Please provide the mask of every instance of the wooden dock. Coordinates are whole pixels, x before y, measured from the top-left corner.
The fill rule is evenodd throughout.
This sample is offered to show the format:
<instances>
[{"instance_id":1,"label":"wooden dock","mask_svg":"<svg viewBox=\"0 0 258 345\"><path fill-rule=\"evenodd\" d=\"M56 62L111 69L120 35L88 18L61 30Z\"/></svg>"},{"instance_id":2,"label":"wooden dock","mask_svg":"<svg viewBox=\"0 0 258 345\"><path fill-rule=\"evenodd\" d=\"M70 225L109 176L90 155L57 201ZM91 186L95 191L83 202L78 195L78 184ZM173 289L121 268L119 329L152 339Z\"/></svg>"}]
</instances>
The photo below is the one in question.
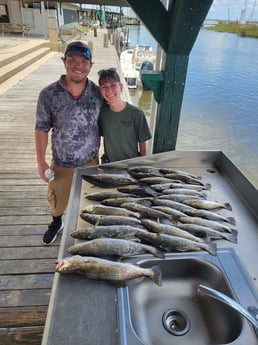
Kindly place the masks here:
<instances>
[{"instance_id":1,"label":"wooden dock","mask_svg":"<svg viewBox=\"0 0 258 345\"><path fill-rule=\"evenodd\" d=\"M56 53L49 58L33 72L29 74L4 93L0 94L0 222L0 333L1 345L29 344L40 345L42 337L51 290L55 267L61 235L53 245L46 247L41 244L42 237L51 219L47 198L47 185L38 177L34 139L34 131L36 104L39 91L44 87L64 73L64 69L61 59L62 53ZM95 82L98 69L112 67L118 67L118 60L113 45L105 50L103 55L103 33L98 33L98 38L95 38L93 55L95 63L90 76Z\"/></svg>"},{"instance_id":2,"label":"wooden dock","mask_svg":"<svg viewBox=\"0 0 258 345\"><path fill-rule=\"evenodd\" d=\"M34 129L36 102L39 90L48 83L49 76L44 79L44 75L52 74L51 79L59 74L61 65L59 57L55 55L37 70L0 96L0 145L1 149L0 162L0 266L0 333L1 345L28 344L40 344L44 326L51 290L54 270L59 248L60 237L53 246L46 247L41 244L42 236L51 218L46 197L47 185L39 179L37 169L34 140ZM52 68L58 64L60 65L59 69Z\"/></svg>"}]
</instances>

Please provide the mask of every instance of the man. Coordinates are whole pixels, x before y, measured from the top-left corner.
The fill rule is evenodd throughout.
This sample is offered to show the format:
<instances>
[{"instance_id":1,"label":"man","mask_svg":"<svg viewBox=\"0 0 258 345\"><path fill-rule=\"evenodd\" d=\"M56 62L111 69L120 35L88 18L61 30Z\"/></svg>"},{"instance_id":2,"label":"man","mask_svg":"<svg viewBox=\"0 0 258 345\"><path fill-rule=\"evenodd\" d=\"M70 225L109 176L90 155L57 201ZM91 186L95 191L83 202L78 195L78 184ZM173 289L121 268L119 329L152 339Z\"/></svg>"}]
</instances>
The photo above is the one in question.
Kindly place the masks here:
<instances>
[{"instance_id":1,"label":"man","mask_svg":"<svg viewBox=\"0 0 258 345\"><path fill-rule=\"evenodd\" d=\"M110 69L99 71L99 81L100 91L107 104L102 108L100 115L100 132L104 139L104 156L102 156L102 163L112 162L131 158L139 156L145 156L147 153L147 142L151 137L150 130L145 115L141 109L123 100L121 94L123 87L118 74L115 69L111 68Z\"/></svg>"},{"instance_id":2,"label":"man","mask_svg":"<svg viewBox=\"0 0 258 345\"><path fill-rule=\"evenodd\" d=\"M36 114L35 137L38 166L39 174L42 180L48 183L48 199L50 206L53 219L43 237L43 245L51 245L55 240L58 234L63 228L62 216L67 206L69 198L74 169L78 167L98 164L98 155L100 140L98 125L99 114L102 104L102 98L99 92L98 86L92 81L87 78L92 66L92 54L90 49L87 45L80 41L70 42L62 59L67 74L61 76L59 80L44 88L39 95ZM52 161L50 165L46 160L46 155L49 133L52 129L51 143L52 155ZM51 167L54 173L54 180L48 180L45 175L46 170Z\"/></svg>"}]
</instances>

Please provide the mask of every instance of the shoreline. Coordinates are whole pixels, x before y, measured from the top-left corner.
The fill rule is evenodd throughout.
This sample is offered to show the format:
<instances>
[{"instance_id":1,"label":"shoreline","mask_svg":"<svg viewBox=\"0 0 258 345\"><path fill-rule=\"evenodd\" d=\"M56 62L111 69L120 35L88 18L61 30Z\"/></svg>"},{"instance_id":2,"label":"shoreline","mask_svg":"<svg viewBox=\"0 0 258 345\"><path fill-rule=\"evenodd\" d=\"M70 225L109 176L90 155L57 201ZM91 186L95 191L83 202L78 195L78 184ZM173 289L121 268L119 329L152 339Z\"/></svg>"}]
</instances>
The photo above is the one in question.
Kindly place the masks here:
<instances>
[{"instance_id":1,"label":"shoreline","mask_svg":"<svg viewBox=\"0 0 258 345\"><path fill-rule=\"evenodd\" d=\"M214 31L219 32L223 32L234 33L242 37L257 38L258 38L258 25L254 24L240 24L236 22L235 23L223 24L225 23L220 23L214 26L208 27L205 28L205 29Z\"/></svg>"}]
</instances>

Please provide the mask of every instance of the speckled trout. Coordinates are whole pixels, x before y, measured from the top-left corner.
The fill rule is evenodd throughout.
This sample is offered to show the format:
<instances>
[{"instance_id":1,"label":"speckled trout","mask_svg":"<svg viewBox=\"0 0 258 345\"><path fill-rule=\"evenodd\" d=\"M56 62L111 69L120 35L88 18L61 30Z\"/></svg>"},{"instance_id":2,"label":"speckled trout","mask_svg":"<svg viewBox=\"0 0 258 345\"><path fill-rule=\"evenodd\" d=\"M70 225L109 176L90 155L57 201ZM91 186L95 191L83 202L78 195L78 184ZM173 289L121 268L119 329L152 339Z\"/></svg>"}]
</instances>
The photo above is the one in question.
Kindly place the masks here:
<instances>
[{"instance_id":1,"label":"speckled trout","mask_svg":"<svg viewBox=\"0 0 258 345\"><path fill-rule=\"evenodd\" d=\"M119 257L130 257L136 255L149 253L159 258L164 259L164 253L155 247L137 242L124 239L110 238L98 238L92 240L81 242L67 248L67 252L74 255L91 255L99 257L110 257L114 256Z\"/></svg>"},{"instance_id":2,"label":"speckled trout","mask_svg":"<svg viewBox=\"0 0 258 345\"><path fill-rule=\"evenodd\" d=\"M68 257L58 261L56 267L56 272L65 274L74 273L80 274L90 279L99 280L106 280L111 282L119 286L126 285L127 282L134 279L142 277L146 277L150 278L153 282L159 286L163 285L162 284L162 280L160 267L157 265L150 268L143 268L139 266L128 263L114 262L110 260L92 257L83 257L76 255L77 256Z\"/></svg>"}]
</instances>

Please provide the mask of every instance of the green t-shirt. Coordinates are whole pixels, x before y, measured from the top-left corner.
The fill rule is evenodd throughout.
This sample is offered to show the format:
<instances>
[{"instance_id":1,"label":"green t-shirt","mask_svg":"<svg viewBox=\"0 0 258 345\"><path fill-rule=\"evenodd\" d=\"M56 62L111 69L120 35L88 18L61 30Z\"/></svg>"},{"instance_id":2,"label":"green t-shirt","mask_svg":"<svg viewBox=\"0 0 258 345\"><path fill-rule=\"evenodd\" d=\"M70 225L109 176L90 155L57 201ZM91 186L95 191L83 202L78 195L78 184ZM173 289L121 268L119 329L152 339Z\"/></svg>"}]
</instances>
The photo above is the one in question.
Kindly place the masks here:
<instances>
[{"instance_id":1,"label":"green t-shirt","mask_svg":"<svg viewBox=\"0 0 258 345\"><path fill-rule=\"evenodd\" d=\"M151 134L144 112L135 106L127 103L126 107L120 112L113 112L108 105L105 105L101 111L99 121L100 129L100 133L104 138L104 150L110 162L118 161L139 156L138 149L138 143L151 139Z\"/></svg>"}]
</instances>

